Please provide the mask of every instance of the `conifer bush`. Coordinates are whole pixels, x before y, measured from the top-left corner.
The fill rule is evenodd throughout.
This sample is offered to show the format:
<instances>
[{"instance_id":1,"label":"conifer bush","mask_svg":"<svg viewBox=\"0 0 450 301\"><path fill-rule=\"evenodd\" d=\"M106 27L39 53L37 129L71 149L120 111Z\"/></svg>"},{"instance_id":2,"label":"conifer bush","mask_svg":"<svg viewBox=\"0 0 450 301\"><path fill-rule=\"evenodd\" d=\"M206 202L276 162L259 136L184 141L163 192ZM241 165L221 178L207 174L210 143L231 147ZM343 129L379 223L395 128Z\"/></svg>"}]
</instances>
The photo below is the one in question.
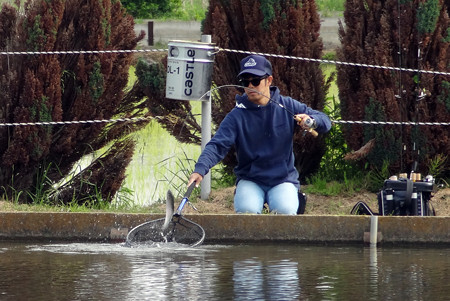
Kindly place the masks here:
<instances>
[{"instance_id":1,"label":"conifer bush","mask_svg":"<svg viewBox=\"0 0 450 301\"><path fill-rule=\"evenodd\" d=\"M147 122L87 123L58 125L0 126L0 194L9 199L19 199L24 202L32 201L33 196L48 197L59 203L75 202L83 203L94 195L104 200L110 200L118 190L124 178L125 168L131 159L134 143L125 135L143 126ZM143 94L141 90L134 88L124 93L128 80L129 67L133 61L133 53L107 53L47 54L37 53L25 55L0 55L0 123L21 123L98 120L123 117L145 116L145 112L139 108ZM5 52L21 52L115 50L134 49L143 35L135 36L133 18L125 12L119 1L41 0L30 0L16 6L3 4L0 13L0 51ZM92 163L83 170L72 171L74 165L85 155L94 154L102 149L106 150L102 155L98 153ZM64 185L57 187L65 177L68 181Z\"/></svg>"},{"instance_id":2,"label":"conifer bush","mask_svg":"<svg viewBox=\"0 0 450 301\"><path fill-rule=\"evenodd\" d=\"M201 32L212 36L212 42L219 47L224 48L312 58L321 58L323 45L319 36L320 20L314 1L232 0L211 0ZM305 103L315 109L322 110L324 106L326 93L330 84L324 81L324 77L318 63L314 63L291 59L268 57L273 66L274 84L280 88L282 94L291 96ZM200 128L190 112L190 104L183 102L170 102L161 98L152 102L153 111L157 108L165 114L178 116L179 118L164 118L159 120L177 139L183 142L200 142L192 136L200 137ZM319 166L325 147L323 136L316 139L299 131L294 136L294 151L296 158L296 165L303 178L316 170ZM237 84L237 75L239 71L239 61L247 55L222 51L216 55L214 64L213 81L215 87L232 84ZM213 94L212 115L214 126L218 127L225 116L235 106L235 93L243 93L235 88L224 88ZM223 161L229 173L237 163L232 150ZM188 120L190 129L182 126L184 120Z\"/></svg>"},{"instance_id":3,"label":"conifer bush","mask_svg":"<svg viewBox=\"0 0 450 301\"><path fill-rule=\"evenodd\" d=\"M406 68L419 71L405 71L338 65L337 81L341 105L342 119L349 120L420 122L448 122L450 118L450 94L449 85L450 79L448 75L424 73L424 70L450 72L450 26L448 1L439 0L381 1L364 1L348 0L345 7L344 18L345 25L340 23L339 33L342 44L337 52L338 60L359 63ZM360 161L362 165L368 164L374 168L379 167L386 160L392 173L410 172L414 161L420 163L417 171L426 173L428 162L438 155L450 153L450 132L448 126L430 126L404 125L400 126L348 125L343 127L346 141L351 149L356 150L360 148L372 139L376 139L375 146L365 160ZM447 162L447 172L450 169Z\"/></svg>"}]
</instances>

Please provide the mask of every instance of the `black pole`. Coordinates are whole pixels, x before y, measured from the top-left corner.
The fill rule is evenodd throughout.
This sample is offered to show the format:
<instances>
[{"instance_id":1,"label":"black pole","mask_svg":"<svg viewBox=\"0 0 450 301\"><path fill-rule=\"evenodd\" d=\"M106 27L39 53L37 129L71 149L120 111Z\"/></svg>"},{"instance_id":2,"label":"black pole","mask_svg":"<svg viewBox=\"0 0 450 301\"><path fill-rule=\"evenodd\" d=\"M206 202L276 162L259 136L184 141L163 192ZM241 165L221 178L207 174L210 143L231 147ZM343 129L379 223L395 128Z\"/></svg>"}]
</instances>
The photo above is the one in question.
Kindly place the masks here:
<instances>
[{"instance_id":1,"label":"black pole","mask_svg":"<svg viewBox=\"0 0 450 301\"><path fill-rule=\"evenodd\" d=\"M148 44L149 46L153 46L154 45L154 41L153 26L153 21L148 21Z\"/></svg>"}]
</instances>

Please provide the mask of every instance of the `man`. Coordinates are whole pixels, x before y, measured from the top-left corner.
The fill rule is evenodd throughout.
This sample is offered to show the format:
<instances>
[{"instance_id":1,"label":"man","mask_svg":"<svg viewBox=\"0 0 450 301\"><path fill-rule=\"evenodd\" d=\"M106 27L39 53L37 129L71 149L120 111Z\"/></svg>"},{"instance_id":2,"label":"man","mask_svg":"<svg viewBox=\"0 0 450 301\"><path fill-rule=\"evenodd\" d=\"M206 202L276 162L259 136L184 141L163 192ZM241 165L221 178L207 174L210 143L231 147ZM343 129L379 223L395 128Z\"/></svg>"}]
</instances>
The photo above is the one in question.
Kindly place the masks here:
<instances>
[{"instance_id":1,"label":"man","mask_svg":"<svg viewBox=\"0 0 450 301\"><path fill-rule=\"evenodd\" d=\"M294 99L280 95L279 89L271 86L273 80L271 63L264 56L250 55L242 60L240 64L241 69L238 78L245 91L244 95L236 95L236 106L223 120L217 132L202 152L188 181L188 185L194 182L198 186L205 174L225 156L231 147L235 146L238 164L235 168L236 180L236 188L234 200L234 205L236 213L261 213L266 201L271 212L282 214L296 214L298 207L299 174L294 165L293 142L294 129L297 124L306 129L314 128L318 133L325 133L331 129L331 120L323 113L312 109ZM295 120L290 112L295 112Z\"/></svg>"}]
</instances>

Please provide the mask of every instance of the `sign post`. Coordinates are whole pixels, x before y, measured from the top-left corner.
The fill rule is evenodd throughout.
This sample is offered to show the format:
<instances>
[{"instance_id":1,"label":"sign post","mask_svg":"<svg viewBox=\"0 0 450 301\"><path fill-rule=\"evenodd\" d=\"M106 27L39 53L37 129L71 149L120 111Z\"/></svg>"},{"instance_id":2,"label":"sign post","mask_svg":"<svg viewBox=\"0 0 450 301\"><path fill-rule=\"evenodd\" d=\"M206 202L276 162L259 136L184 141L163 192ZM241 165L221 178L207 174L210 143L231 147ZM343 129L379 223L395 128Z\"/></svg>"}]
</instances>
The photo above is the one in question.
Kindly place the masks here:
<instances>
[{"instance_id":1,"label":"sign post","mask_svg":"<svg viewBox=\"0 0 450 301\"><path fill-rule=\"evenodd\" d=\"M168 45L168 57L166 87L166 97L171 99L186 100L195 100L202 101L202 129L201 150L203 150L211 138L211 95L210 91L211 87L214 58L214 52L215 46L211 42L211 35L202 35L202 42L176 41L171 41ZM201 184L201 199L208 199L211 189L211 171L204 178ZM205 95L209 96L205 99L202 99Z\"/></svg>"}]
</instances>

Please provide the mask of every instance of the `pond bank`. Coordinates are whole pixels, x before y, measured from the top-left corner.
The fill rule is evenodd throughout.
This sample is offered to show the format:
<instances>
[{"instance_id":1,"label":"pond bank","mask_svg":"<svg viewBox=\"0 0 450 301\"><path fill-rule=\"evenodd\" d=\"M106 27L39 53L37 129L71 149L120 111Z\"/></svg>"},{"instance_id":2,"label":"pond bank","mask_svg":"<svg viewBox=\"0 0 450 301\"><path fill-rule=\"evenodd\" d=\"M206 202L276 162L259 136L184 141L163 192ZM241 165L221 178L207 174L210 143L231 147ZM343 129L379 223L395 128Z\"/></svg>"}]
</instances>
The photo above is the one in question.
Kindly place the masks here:
<instances>
[{"instance_id":1,"label":"pond bank","mask_svg":"<svg viewBox=\"0 0 450 301\"><path fill-rule=\"evenodd\" d=\"M272 215L205 214L201 215L185 215L185 217L201 225L205 230L206 234L205 243L278 242L301 243L364 243L364 238L370 230L370 216L322 216L302 215L294 216ZM0 212L0 239L35 240L58 241L62 240L73 241L124 241L129 230L144 222L163 217L161 214L129 214L107 213L60 213ZM404 243L421 244L428 243L450 245L450 217L379 217L378 219L378 230L380 234L381 243Z\"/></svg>"}]
</instances>

